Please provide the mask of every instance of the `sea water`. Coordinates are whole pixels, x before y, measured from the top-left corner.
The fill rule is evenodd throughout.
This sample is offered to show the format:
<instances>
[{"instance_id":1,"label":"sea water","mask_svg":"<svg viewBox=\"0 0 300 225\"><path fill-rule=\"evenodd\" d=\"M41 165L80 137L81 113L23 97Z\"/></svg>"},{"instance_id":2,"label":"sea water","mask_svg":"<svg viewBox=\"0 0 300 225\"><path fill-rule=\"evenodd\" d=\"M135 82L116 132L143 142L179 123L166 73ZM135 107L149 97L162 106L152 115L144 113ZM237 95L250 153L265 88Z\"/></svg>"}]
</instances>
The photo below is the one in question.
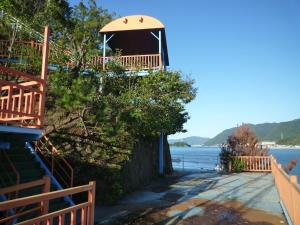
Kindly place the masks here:
<instances>
[{"instance_id":1,"label":"sea water","mask_svg":"<svg viewBox=\"0 0 300 225\"><path fill-rule=\"evenodd\" d=\"M171 153L173 164L174 169L197 170L214 170L217 164L219 164L219 158L220 148L216 147L171 147ZM292 159L298 159L298 163L294 169L289 173L292 175L297 175L299 181L300 179L300 149L270 149L269 153L275 157L280 164L284 165L288 164Z\"/></svg>"}]
</instances>

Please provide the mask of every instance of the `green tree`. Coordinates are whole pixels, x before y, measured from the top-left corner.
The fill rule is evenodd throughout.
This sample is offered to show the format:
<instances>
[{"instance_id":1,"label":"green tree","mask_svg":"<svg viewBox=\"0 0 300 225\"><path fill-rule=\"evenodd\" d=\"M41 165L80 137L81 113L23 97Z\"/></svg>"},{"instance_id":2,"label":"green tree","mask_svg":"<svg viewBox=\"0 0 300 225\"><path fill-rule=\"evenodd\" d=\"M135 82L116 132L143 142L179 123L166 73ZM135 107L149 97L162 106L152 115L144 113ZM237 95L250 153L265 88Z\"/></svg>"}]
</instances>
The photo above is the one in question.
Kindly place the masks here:
<instances>
[{"instance_id":1,"label":"green tree","mask_svg":"<svg viewBox=\"0 0 300 225\"><path fill-rule=\"evenodd\" d=\"M102 41L102 39L99 33L100 29L106 24L111 21L114 15L105 10L100 7L98 7L95 0L90 0L87 5L81 2L72 9L70 17L68 21L68 26L66 26L66 29L62 30L62 34L55 40L62 46L66 49L68 49L68 56L70 61L72 61L71 65L73 73L72 73L75 77L81 69L90 66L89 63L91 57L99 55L100 53L99 47Z\"/></svg>"},{"instance_id":2,"label":"green tree","mask_svg":"<svg viewBox=\"0 0 300 225\"><path fill-rule=\"evenodd\" d=\"M110 202L115 200L123 193L120 175L123 167L129 160L135 144L141 139L154 139L158 137L161 131L170 134L184 131L183 125L189 117L184 106L195 98L196 90L193 86L193 80L183 78L182 73L175 71L164 71L152 72L148 75L141 77L136 73L128 74L116 61L109 64L110 72L106 72L90 65L90 60L93 56L101 54L100 46L102 39L99 34L99 30L115 16L97 6L96 1L92 0L85 4L81 2L72 8L65 2L55 1L44 1L38 2L34 15L29 13L21 18L25 21L34 17L30 25L37 28L49 22L53 28L51 38L56 44L50 46L50 59L59 65L58 69L50 73L48 86L46 106L46 132L61 151L76 167L77 182L85 182L81 174L91 167L91 171L85 177L92 179L99 179L99 188L108 192L105 196L110 198L103 200ZM12 11L17 9L17 5L11 4L11 13L18 16L18 12ZM39 25L34 23L34 19L41 21ZM6 3L15 3L11 0L5 0ZM69 61L69 69L64 67Z\"/></svg>"}]
</instances>

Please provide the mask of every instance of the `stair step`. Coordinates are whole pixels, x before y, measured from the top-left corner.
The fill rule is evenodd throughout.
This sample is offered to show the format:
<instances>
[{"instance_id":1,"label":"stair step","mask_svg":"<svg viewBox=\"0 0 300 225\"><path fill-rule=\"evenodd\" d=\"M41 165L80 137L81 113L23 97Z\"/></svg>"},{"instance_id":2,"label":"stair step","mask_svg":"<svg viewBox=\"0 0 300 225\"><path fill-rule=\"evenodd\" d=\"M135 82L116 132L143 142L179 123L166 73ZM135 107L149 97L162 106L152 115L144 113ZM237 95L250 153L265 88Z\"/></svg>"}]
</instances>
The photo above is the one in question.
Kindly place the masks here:
<instances>
[{"instance_id":1,"label":"stair step","mask_svg":"<svg viewBox=\"0 0 300 225\"><path fill-rule=\"evenodd\" d=\"M24 143L13 143L10 150L7 150L7 154L12 162L13 162L16 168L20 174L20 183L28 182L40 179L45 175L45 170L41 168L39 163L35 159L34 155L31 154L29 150L24 147ZM0 177L4 177L4 175L10 177L14 180L17 177L13 171L6 173L12 169L6 159L1 158L0 154ZM49 201L49 212L57 211L58 210L69 207L69 203L63 200L65 198L60 198ZM43 186L34 187L29 189L19 191L18 196L19 198L26 197L42 193ZM18 222L24 221L31 218L37 216L39 212L34 213L30 213L19 218ZM50 191L58 191L57 187L51 182ZM7 182L3 182L6 186L15 185L10 182L6 181ZM66 215L66 220L70 221L70 215ZM29 208L36 207L36 203L35 205L26 207ZM52 224L57 224L54 220ZM1 187L1 178L0 180L0 189ZM7 170L4 168L8 168Z\"/></svg>"}]
</instances>

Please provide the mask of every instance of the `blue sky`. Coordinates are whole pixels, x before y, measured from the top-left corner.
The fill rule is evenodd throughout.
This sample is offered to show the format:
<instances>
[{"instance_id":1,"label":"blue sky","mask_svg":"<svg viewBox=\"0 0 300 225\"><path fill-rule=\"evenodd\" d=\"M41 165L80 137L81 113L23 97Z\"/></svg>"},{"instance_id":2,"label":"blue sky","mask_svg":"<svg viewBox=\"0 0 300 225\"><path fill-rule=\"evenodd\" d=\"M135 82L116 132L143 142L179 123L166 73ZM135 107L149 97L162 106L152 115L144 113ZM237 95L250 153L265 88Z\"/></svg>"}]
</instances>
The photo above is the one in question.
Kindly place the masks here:
<instances>
[{"instance_id":1,"label":"blue sky","mask_svg":"<svg viewBox=\"0 0 300 225\"><path fill-rule=\"evenodd\" d=\"M295 0L160 0L97 0L98 5L122 16L134 14L143 14L153 16L165 23L171 69L181 70L185 74L196 80L195 85L198 89L197 98L186 107L191 117L185 127L189 133L173 135L173 139L192 135L212 137L225 129L244 123L280 122L300 118L300 1ZM72 4L80 1L72 0Z\"/></svg>"}]
</instances>

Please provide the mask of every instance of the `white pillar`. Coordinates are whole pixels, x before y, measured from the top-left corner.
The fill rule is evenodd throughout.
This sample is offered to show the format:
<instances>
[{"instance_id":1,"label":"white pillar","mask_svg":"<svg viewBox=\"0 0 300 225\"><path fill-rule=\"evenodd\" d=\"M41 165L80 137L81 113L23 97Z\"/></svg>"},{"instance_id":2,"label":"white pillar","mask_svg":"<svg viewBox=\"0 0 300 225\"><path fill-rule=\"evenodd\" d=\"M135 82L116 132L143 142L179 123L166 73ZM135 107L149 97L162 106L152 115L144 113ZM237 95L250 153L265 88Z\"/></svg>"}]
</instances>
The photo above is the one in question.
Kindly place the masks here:
<instances>
[{"instance_id":1,"label":"white pillar","mask_svg":"<svg viewBox=\"0 0 300 225\"><path fill-rule=\"evenodd\" d=\"M160 57L159 55L160 60L159 65L160 63L160 70L162 67L162 53L161 55L162 51L162 41L161 34L161 30L159 30L159 35L158 39L159 43L159 53Z\"/></svg>"},{"instance_id":2,"label":"white pillar","mask_svg":"<svg viewBox=\"0 0 300 225\"><path fill-rule=\"evenodd\" d=\"M105 68L105 64L106 58L105 60L106 54L106 41L107 43L106 38L106 34L104 34L103 45L103 71Z\"/></svg>"}]
</instances>

